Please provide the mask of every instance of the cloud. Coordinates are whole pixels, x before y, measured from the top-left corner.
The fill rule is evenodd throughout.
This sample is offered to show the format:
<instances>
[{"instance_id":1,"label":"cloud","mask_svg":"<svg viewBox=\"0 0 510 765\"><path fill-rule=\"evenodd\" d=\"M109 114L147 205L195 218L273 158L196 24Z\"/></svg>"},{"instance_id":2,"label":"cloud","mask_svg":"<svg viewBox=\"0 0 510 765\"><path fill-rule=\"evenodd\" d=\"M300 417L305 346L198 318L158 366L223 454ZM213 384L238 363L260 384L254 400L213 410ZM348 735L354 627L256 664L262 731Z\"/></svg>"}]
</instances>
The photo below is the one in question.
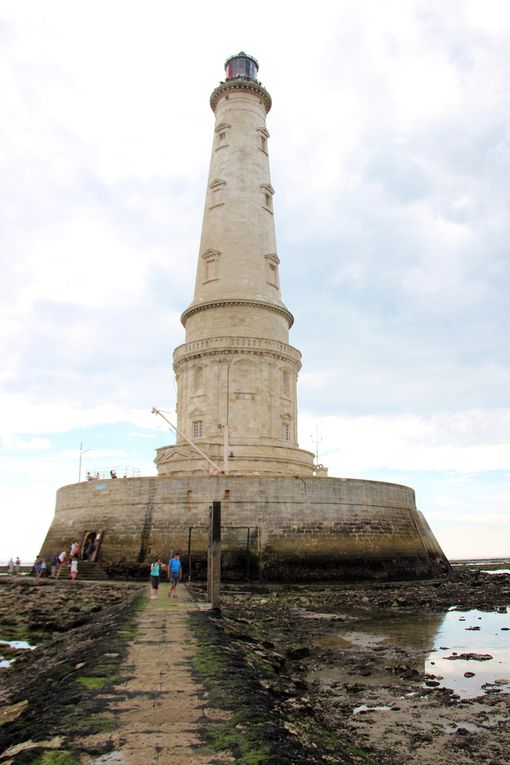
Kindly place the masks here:
<instances>
[{"instance_id":1,"label":"cloud","mask_svg":"<svg viewBox=\"0 0 510 765\"><path fill-rule=\"evenodd\" d=\"M402 471L451 471L470 475L487 471L506 470L510 465L510 441L509 437L510 411L487 413L474 411L459 413L453 416L446 414L426 418L413 415L394 416L330 417L314 417L308 413L301 414L301 448L309 448L317 431L320 438L320 461L330 468L330 475L352 475L390 468Z\"/></svg>"},{"instance_id":2,"label":"cloud","mask_svg":"<svg viewBox=\"0 0 510 765\"><path fill-rule=\"evenodd\" d=\"M0 436L4 448L16 451L23 451L27 452L41 450L46 450L52 447L50 438L32 437L25 439L8 435L5 437Z\"/></svg>"},{"instance_id":3,"label":"cloud","mask_svg":"<svg viewBox=\"0 0 510 765\"><path fill-rule=\"evenodd\" d=\"M268 120L283 298L296 319L290 342L303 350L299 390L301 445L308 446L318 421L327 453L324 459L336 473L412 473L413 480L439 470L443 496L452 497L452 475L480 477L508 465L508 393L510 376L508 317L510 144L505 96L509 88L510 11L507 2L319 2L312 14L304 2L295 2L290 36L288 9L263 1L247 27L242 13L221 16L207 3L177 9L159 1L78 5L5 2L0 13L0 36L4 52L0 71L0 422L7 455L16 454L41 496L52 497L45 482L77 473L72 457L62 470L63 433L76 443L108 433L113 454L124 449L117 441L120 424L145 437L169 441L170 433L149 413L153 404L174 411L175 385L172 374L172 349L185 340L179 314L191 303L214 118L207 98L222 74L223 58L241 47L255 53L274 104ZM16 501L32 508L35 496L20 488ZM49 455L44 474L25 459ZM142 437L122 433L128 453Z\"/></svg>"}]
</instances>

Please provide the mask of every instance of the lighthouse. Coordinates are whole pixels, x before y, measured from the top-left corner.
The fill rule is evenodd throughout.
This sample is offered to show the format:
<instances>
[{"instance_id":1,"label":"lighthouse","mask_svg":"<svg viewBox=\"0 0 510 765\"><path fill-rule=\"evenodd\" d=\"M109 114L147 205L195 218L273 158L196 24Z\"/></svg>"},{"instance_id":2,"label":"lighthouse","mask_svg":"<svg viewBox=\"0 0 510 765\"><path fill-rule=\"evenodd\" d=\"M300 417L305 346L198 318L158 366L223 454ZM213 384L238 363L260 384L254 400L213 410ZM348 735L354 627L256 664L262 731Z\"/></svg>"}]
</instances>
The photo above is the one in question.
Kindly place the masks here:
<instances>
[{"instance_id":1,"label":"lighthouse","mask_svg":"<svg viewBox=\"0 0 510 765\"><path fill-rule=\"evenodd\" d=\"M420 578L442 575L449 568L442 549L416 504L413 488L393 483L327 476L327 470L313 464L313 453L298 448L296 382L301 365L301 353L288 342L294 318L282 299L269 159L270 136L265 121L271 106L271 96L258 80L258 63L243 51L225 61L225 79L213 90L210 100L215 119L193 297L181 316L186 341L174 350L173 365L177 383L177 443L156 449L157 476L90 480L59 488L54 516L40 554L46 557L77 539L84 541L93 534L100 542L94 563L112 575L145 574L148 561L172 549L186 552L184 569L198 578L207 571L209 507L213 501L222 501L222 577L254 576L271 581L300 581Z\"/></svg>"},{"instance_id":2,"label":"lighthouse","mask_svg":"<svg viewBox=\"0 0 510 765\"><path fill-rule=\"evenodd\" d=\"M297 425L297 379L301 364L301 353L289 344L289 331L295 319L282 301L273 202L274 190L271 182L269 160L270 135L265 121L271 106L271 96L258 80L258 62L251 56L241 52L225 62L226 77L212 93L210 100L215 120L193 299L182 315L186 342L175 350L173 363L177 386L177 445L159 448L155 461L160 475L203 474L211 468L200 451L229 475L313 475L313 453L298 448ZM190 440L201 450L192 448Z\"/></svg>"}]
</instances>

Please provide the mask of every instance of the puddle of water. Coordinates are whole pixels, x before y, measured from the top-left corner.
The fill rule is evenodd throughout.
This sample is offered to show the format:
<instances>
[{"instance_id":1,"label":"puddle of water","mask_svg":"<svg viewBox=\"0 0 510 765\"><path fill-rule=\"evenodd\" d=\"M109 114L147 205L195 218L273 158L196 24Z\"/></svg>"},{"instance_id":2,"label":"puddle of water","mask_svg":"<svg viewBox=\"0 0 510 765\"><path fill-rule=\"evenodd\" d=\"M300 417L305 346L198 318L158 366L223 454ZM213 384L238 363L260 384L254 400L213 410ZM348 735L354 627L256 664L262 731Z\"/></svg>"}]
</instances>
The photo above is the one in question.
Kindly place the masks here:
<instances>
[{"instance_id":1,"label":"puddle of water","mask_svg":"<svg viewBox=\"0 0 510 765\"><path fill-rule=\"evenodd\" d=\"M482 569L481 571L482 573L495 574L510 574L510 569L502 569L486 570Z\"/></svg>"},{"instance_id":2,"label":"puddle of water","mask_svg":"<svg viewBox=\"0 0 510 765\"><path fill-rule=\"evenodd\" d=\"M353 714L357 714L366 712L381 711L391 711L391 707L382 705L380 706L368 706L364 704L353 708Z\"/></svg>"},{"instance_id":3,"label":"puddle of water","mask_svg":"<svg viewBox=\"0 0 510 765\"><path fill-rule=\"evenodd\" d=\"M510 693L510 636L506 628L510 627L510 614L506 613L472 610L464 612L449 611L435 637L433 649L425 656L425 672L436 675L442 687L450 688L462 698L472 698L490 689L482 687L487 684L503 692ZM484 662L471 659L447 659L454 654L489 654L493 658ZM474 677L464 677L465 673L474 673ZM470 628L475 626L481 628L475 631Z\"/></svg>"},{"instance_id":4,"label":"puddle of water","mask_svg":"<svg viewBox=\"0 0 510 765\"><path fill-rule=\"evenodd\" d=\"M350 639L352 643L372 646L390 644L425 652L430 651L434 646L434 640L440 629L444 619L445 614L426 614L414 615L397 614L389 616L379 615L375 618L370 618L365 621L359 622L359 629L354 628L350 633L342 632L342 637Z\"/></svg>"},{"instance_id":5,"label":"puddle of water","mask_svg":"<svg viewBox=\"0 0 510 765\"><path fill-rule=\"evenodd\" d=\"M34 650L37 646L29 644L27 641L12 641L0 640L0 646L4 645L9 647L15 650ZM15 660L15 657L10 659L6 659L0 654L0 668L7 668L11 667Z\"/></svg>"},{"instance_id":6,"label":"puddle of water","mask_svg":"<svg viewBox=\"0 0 510 765\"><path fill-rule=\"evenodd\" d=\"M416 670L435 676L436 687L451 689L462 698L474 698L488 691L504 693L510 693L510 613L490 612L475 610L458 612L453 608L442 614L401 615L383 616L359 622L359 627L349 623L349 630L319 638L316 644L324 647L341 648L355 645L375 648L388 644L410 649L417 653L416 661L412 663ZM340 666L335 669L329 667L325 675L319 670L316 674L317 678L325 677L343 682L346 678L345 669ZM454 654L491 655L491 660L482 661L471 659L447 659ZM376 683L381 671L376 670L371 673L368 684ZM356 681L365 684L363 677L356 676ZM473 673L473 677L464 677L465 673ZM355 678L349 675L352 682Z\"/></svg>"},{"instance_id":7,"label":"puddle of water","mask_svg":"<svg viewBox=\"0 0 510 765\"><path fill-rule=\"evenodd\" d=\"M325 635L315 640L314 645L318 647L329 648L344 648L349 647L353 644L344 636L334 635Z\"/></svg>"},{"instance_id":8,"label":"puddle of water","mask_svg":"<svg viewBox=\"0 0 510 765\"><path fill-rule=\"evenodd\" d=\"M29 644L27 641L15 641L17 640L12 641L0 640L0 645L7 645L12 648L18 650L34 650L37 646Z\"/></svg>"}]
</instances>

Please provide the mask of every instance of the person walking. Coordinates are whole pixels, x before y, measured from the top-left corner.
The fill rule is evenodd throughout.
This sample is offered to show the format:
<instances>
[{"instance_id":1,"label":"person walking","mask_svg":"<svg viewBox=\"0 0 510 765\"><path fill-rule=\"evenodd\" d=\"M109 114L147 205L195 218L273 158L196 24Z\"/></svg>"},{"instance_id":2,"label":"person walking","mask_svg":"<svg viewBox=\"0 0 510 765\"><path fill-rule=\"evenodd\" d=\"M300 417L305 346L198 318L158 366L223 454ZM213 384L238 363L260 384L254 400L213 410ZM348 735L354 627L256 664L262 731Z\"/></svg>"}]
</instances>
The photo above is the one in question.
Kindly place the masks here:
<instances>
[{"instance_id":1,"label":"person walking","mask_svg":"<svg viewBox=\"0 0 510 765\"><path fill-rule=\"evenodd\" d=\"M177 597L176 588L182 576L182 567L179 553L174 553L174 556L169 560L168 571L168 578L171 584L170 592L169 593L169 597Z\"/></svg>"},{"instance_id":2,"label":"person walking","mask_svg":"<svg viewBox=\"0 0 510 765\"><path fill-rule=\"evenodd\" d=\"M58 567L55 578L59 578L61 572L66 560L67 556L67 552L68 551L64 550L58 555Z\"/></svg>"},{"instance_id":3,"label":"person walking","mask_svg":"<svg viewBox=\"0 0 510 765\"><path fill-rule=\"evenodd\" d=\"M14 567L14 571L15 575L19 575L21 570L21 562L19 556L17 556Z\"/></svg>"},{"instance_id":4,"label":"person walking","mask_svg":"<svg viewBox=\"0 0 510 765\"><path fill-rule=\"evenodd\" d=\"M50 577L54 578L56 575L57 570L59 562L59 558L55 552L51 554L50 561Z\"/></svg>"},{"instance_id":5,"label":"person walking","mask_svg":"<svg viewBox=\"0 0 510 765\"><path fill-rule=\"evenodd\" d=\"M162 563L160 557L151 564L150 578L151 588L151 599L157 599L158 595L159 579Z\"/></svg>"},{"instance_id":6,"label":"person walking","mask_svg":"<svg viewBox=\"0 0 510 765\"><path fill-rule=\"evenodd\" d=\"M45 576L47 566L44 558L38 558L36 562L35 567L36 583L39 584L42 576Z\"/></svg>"},{"instance_id":7,"label":"person walking","mask_svg":"<svg viewBox=\"0 0 510 765\"><path fill-rule=\"evenodd\" d=\"M8 572L11 576L14 572L14 561L12 557L11 557L8 563Z\"/></svg>"}]
</instances>

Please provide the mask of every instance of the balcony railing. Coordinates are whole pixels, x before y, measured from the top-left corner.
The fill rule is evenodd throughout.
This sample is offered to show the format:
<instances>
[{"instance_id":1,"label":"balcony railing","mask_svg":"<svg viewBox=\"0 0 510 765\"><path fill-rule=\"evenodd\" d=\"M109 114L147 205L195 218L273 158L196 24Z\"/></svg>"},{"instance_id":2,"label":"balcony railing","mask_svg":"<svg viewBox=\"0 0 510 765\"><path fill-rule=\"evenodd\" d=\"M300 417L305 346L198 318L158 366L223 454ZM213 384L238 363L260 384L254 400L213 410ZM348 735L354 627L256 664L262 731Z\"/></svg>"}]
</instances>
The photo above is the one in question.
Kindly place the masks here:
<instances>
[{"instance_id":1,"label":"balcony railing","mask_svg":"<svg viewBox=\"0 0 510 765\"><path fill-rule=\"evenodd\" d=\"M88 481L107 480L122 478L140 477L140 469L132 466L115 466L113 467L99 470L87 471L84 480Z\"/></svg>"}]
</instances>

